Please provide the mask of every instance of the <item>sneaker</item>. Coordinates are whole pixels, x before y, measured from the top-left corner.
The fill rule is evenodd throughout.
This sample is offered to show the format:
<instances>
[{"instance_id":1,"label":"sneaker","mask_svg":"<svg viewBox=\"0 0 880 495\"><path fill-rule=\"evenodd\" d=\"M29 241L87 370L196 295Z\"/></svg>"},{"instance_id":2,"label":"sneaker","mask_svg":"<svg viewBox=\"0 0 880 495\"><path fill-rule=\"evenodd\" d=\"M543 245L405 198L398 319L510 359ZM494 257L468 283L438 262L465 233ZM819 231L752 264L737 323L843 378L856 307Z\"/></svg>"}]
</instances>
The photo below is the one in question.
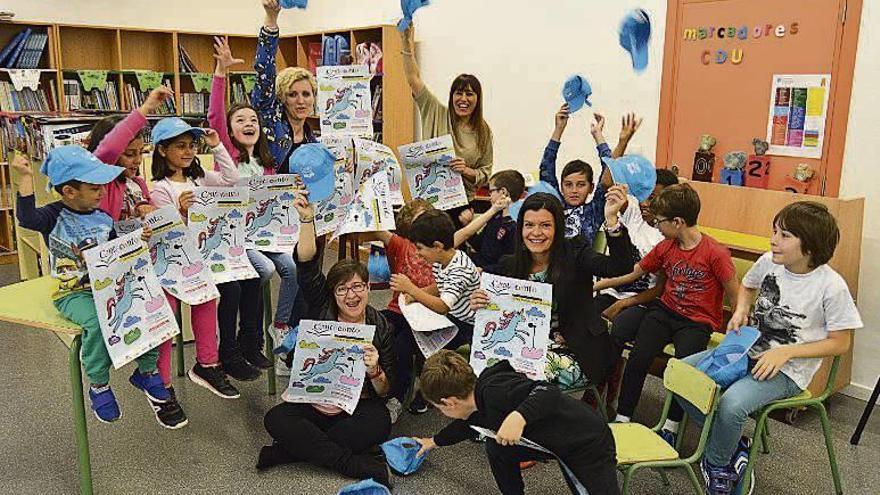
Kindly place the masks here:
<instances>
[{"instance_id":1,"label":"sneaker","mask_svg":"<svg viewBox=\"0 0 880 495\"><path fill-rule=\"evenodd\" d=\"M240 397L240 393L234 386L230 384L221 366L208 367L204 367L197 362L194 367L188 371L187 375L191 381L207 389L219 397L227 399L236 399Z\"/></svg>"},{"instance_id":2,"label":"sneaker","mask_svg":"<svg viewBox=\"0 0 880 495\"><path fill-rule=\"evenodd\" d=\"M750 475L750 480L748 493L743 491L744 485L743 475L749 460L749 453L751 448L752 442L750 438L743 436L740 440L733 458L732 466L737 475L738 480L734 493L737 495L751 495L754 493L756 480L754 466Z\"/></svg>"},{"instance_id":3,"label":"sneaker","mask_svg":"<svg viewBox=\"0 0 880 495\"><path fill-rule=\"evenodd\" d=\"M150 401L155 402L167 402L170 398L170 394L161 379L158 373L142 374L136 369L135 369L129 380L134 387L144 392Z\"/></svg>"},{"instance_id":4,"label":"sneaker","mask_svg":"<svg viewBox=\"0 0 880 495\"><path fill-rule=\"evenodd\" d=\"M704 457L700 463L700 467L707 489L709 495L732 495L737 476L735 471L728 466L724 467L717 467L709 464Z\"/></svg>"},{"instance_id":5,"label":"sneaker","mask_svg":"<svg viewBox=\"0 0 880 495\"><path fill-rule=\"evenodd\" d=\"M91 403L91 407L97 419L104 423L110 423L118 420L122 416L114 394L109 386L107 385L96 389L90 386L88 392Z\"/></svg>"},{"instance_id":6,"label":"sneaker","mask_svg":"<svg viewBox=\"0 0 880 495\"><path fill-rule=\"evenodd\" d=\"M273 367L272 362L263 353L258 350L246 350L242 352L242 354L245 360L252 366L260 370L267 370Z\"/></svg>"},{"instance_id":7,"label":"sneaker","mask_svg":"<svg viewBox=\"0 0 880 495\"><path fill-rule=\"evenodd\" d=\"M277 356L275 366L275 374L278 376L290 376L291 371L289 365L288 367L285 360L282 356Z\"/></svg>"},{"instance_id":8,"label":"sneaker","mask_svg":"<svg viewBox=\"0 0 880 495\"><path fill-rule=\"evenodd\" d=\"M165 402L158 402L149 400L155 414L157 420L162 427L169 429L178 429L188 425L188 420L182 408L176 398L176 395L173 388L168 388L171 397Z\"/></svg>"},{"instance_id":9,"label":"sneaker","mask_svg":"<svg viewBox=\"0 0 880 495\"><path fill-rule=\"evenodd\" d=\"M397 398L392 398L386 402L386 406L389 411L390 416L392 424L395 424L398 420L401 414L403 406Z\"/></svg>"},{"instance_id":10,"label":"sneaker","mask_svg":"<svg viewBox=\"0 0 880 495\"><path fill-rule=\"evenodd\" d=\"M253 381L259 378L261 374L261 371L250 364L239 354L231 359L222 363L222 366L228 376L240 381Z\"/></svg>"},{"instance_id":11,"label":"sneaker","mask_svg":"<svg viewBox=\"0 0 880 495\"><path fill-rule=\"evenodd\" d=\"M667 429L661 429L660 435L663 439L665 441L671 446L675 449L677 437L677 433L671 431Z\"/></svg>"},{"instance_id":12,"label":"sneaker","mask_svg":"<svg viewBox=\"0 0 880 495\"><path fill-rule=\"evenodd\" d=\"M411 414L423 414L429 411L430 405L425 401L420 392L416 392L416 393L409 405L408 410Z\"/></svg>"}]
</instances>

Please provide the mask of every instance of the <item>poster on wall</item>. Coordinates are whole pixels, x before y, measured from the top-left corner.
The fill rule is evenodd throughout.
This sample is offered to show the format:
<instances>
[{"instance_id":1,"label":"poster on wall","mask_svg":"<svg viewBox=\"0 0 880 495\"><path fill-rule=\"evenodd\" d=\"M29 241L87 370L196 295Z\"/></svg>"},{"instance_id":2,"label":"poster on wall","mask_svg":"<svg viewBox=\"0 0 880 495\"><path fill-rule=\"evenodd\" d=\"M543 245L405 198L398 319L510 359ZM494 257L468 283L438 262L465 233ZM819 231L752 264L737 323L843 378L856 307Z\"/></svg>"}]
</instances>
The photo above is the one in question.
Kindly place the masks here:
<instances>
[{"instance_id":1,"label":"poster on wall","mask_svg":"<svg viewBox=\"0 0 880 495\"><path fill-rule=\"evenodd\" d=\"M770 145L767 154L819 159L822 155L831 78L830 73L816 75L773 75L767 130L767 141Z\"/></svg>"},{"instance_id":2,"label":"poster on wall","mask_svg":"<svg viewBox=\"0 0 880 495\"><path fill-rule=\"evenodd\" d=\"M317 68L317 76L318 90L317 101L321 132L322 135L339 134L358 135L369 139L373 137L373 118L370 85L371 76L368 65L352 65L350 66L322 66Z\"/></svg>"}]
</instances>

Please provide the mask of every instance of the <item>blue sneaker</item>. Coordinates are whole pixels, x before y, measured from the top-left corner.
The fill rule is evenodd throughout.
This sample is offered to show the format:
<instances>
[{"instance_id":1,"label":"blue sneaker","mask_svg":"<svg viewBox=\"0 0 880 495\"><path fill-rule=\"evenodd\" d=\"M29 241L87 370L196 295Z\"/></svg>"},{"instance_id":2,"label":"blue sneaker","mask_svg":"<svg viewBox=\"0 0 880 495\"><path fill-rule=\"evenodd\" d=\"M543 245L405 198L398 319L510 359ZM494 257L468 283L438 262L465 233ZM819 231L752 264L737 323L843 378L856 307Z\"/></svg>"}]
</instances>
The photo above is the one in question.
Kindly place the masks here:
<instances>
[{"instance_id":1,"label":"blue sneaker","mask_svg":"<svg viewBox=\"0 0 880 495\"><path fill-rule=\"evenodd\" d=\"M674 448L676 447L677 433L671 431L666 429L661 429L660 435L668 444Z\"/></svg>"},{"instance_id":2,"label":"blue sneaker","mask_svg":"<svg viewBox=\"0 0 880 495\"><path fill-rule=\"evenodd\" d=\"M88 390L89 397L91 402L91 406L97 419L104 423L111 423L121 418L121 412L113 392L108 385L96 390L90 386Z\"/></svg>"},{"instance_id":3,"label":"blue sneaker","mask_svg":"<svg viewBox=\"0 0 880 495\"><path fill-rule=\"evenodd\" d=\"M144 392L150 401L160 403L166 403L171 397L171 396L161 379L158 373L144 374L139 373L136 369L129 379L130 383L136 388Z\"/></svg>"},{"instance_id":4,"label":"blue sneaker","mask_svg":"<svg viewBox=\"0 0 880 495\"><path fill-rule=\"evenodd\" d=\"M708 495L732 495L737 479L737 474L730 466L720 467L714 466L708 463L704 457L700 463L700 467L707 489Z\"/></svg>"},{"instance_id":5,"label":"blue sneaker","mask_svg":"<svg viewBox=\"0 0 880 495\"><path fill-rule=\"evenodd\" d=\"M738 481L735 488L735 495L753 495L755 488L755 469L753 468L750 476L749 491L743 492L744 484L743 476L749 459L749 454L751 447L752 441L749 437L742 436L738 444L731 465L736 473Z\"/></svg>"}]
</instances>

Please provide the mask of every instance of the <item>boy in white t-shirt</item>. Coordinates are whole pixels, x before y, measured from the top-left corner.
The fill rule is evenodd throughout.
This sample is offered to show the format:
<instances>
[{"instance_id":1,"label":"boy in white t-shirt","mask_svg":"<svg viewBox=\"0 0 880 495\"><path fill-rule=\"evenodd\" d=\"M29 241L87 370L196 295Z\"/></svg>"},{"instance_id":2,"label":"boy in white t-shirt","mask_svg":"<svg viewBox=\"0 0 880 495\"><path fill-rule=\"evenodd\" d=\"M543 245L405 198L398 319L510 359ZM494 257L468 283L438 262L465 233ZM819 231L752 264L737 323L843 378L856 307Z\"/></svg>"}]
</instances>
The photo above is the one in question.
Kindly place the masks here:
<instances>
[{"instance_id":1,"label":"boy in white t-shirt","mask_svg":"<svg viewBox=\"0 0 880 495\"><path fill-rule=\"evenodd\" d=\"M809 385L824 357L841 355L850 349L853 330L864 326L845 280L827 264L833 255L839 239L839 231L835 220L824 205L813 202L797 202L786 207L774 217L771 251L761 256L742 281L735 311L728 326L729 332L749 323L762 333L750 352L750 373L723 391L701 465L709 494L738 493L740 478L748 461L749 438L741 437L744 424L751 414L771 402L797 395ZM684 361L695 366L706 352L687 357ZM754 309L750 311L750 304L754 300Z\"/></svg>"}]
</instances>

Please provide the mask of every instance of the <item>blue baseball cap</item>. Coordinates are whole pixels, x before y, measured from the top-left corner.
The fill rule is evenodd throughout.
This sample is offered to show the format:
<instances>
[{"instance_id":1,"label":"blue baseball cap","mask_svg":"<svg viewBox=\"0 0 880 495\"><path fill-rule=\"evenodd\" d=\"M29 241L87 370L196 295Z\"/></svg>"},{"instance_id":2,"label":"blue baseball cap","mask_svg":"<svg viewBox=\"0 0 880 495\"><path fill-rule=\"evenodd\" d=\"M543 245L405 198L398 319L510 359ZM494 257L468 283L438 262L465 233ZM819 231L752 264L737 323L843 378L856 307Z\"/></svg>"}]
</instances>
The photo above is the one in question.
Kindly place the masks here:
<instances>
[{"instance_id":1,"label":"blue baseball cap","mask_svg":"<svg viewBox=\"0 0 880 495\"><path fill-rule=\"evenodd\" d=\"M562 91L562 95L569 107L569 112L574 113L581 109L585 103L589 106L593 106L588 100L592 92L591 86L584 76L574 75L569 78L565 83Z\"/></svg>"},{"instance_id":2,"label":"blue baseball cap","mask_svg":"<svg viewBox=\"0 0 880 495\"><path fill-rule=\"evenodd\" d=\"M171 117L163 119L156 123L151 132L151 139L154 144L171 139L186 133L192 134L194 139L200 139L204 134L204 130L200 128L191 126L182 119L177 117Z\"/></svg>"},{"instance_id":3,"label":"blue baseball cap","mask_svg":"<svg viewBox=\"0 0 880 495\"><path fill-rule=\"evenodd\" d=\"M412 21L415 11L422 7L429 5L429 0L400 0L401 8L404 17L398 22L397 27L400 32L404 31L408 28Z\"/></svg>"},{"instance_id":4,"label":"blue baseball cap","mask_svg":"<svg viewBox=\"0 0 880 495\"><path fill-rule=\"evenodd\" d=\"M295 8L305 9L307 6L308 0L279 0L279 4L281 7L286 9Z\"/></svg>"},{"instance_id":5,"label":"blue baseball cap","mask_svg":"<svg viewBox=\"0 0 880 495\"><path fill-rule=\"evenodd\" d=\"M652 193L656 184L656 169L650 161L639 155L626 155L616 159L609 157L603 157L602 160L609 168L614 182L618 184L625 184L629 186L629 192L641 202L646 200Z\"/></svg>"},{"instance_id":6,"label":"blue baseball cap","mask_svg":"<svg viewBox=\"0 0 880 495\"><path fill-rule=\"evenodd\" d=\"M761 332L753 327L743 326L736 332L728 332L718 346L700 360L695 367L711 378L722 387L727 387L747 375L749 361L748 352L760 337Z\"/></svg>"},{"instance_id":7,"label":"blue baseball cap","mask_svg":"<svg viewBox=\"0 0 880 495\"><path fill-rule=\"evenodd\" d=\"M397 437L380 445L386 458L388 465L397 473L405 476L413 473L417 470L428 455L418 456L421 446L417 441L409 437Z\"/></svg>"},{"instance_id":8,"label":"blue baseball cap","mask_svg":"<svg viewBox=\"0 0 880 495\"><path fill-rule=\"evenodd\" d=\"M619 30L619 40L620 46L626 50L631 56L633 67L636 72L642 72L647 67L648 61L648 45L651 35L651 27L650 18L644 9L637 9L628 13L621 23Z\"/></svg>"},{"instance_id":9,"label":"blue baseball cap","mask_svg":"<svg viewBox=\"0 0 880 495\"><path fill-rule=\"evenodd\" d=\"M76 145L68 145L55 148L49 151L45 160L42 165L40 171L49 178L49 187L60 185L75 180L88 184L101 185L108 184L118 177L125 169L105 164L83 147Z\"/></svg>"},{"instance_id":10,"label":"blue baseball cap","mask_svg":"<svg viewBox=\"0 0 880 495\"><path fill-rule=\"evenodd\" d=\"M372 479L368 479L345 486L338 492L338 495L392 495L388 488Z\"/></svg>"},{"instance_id":11,"label":"blue baseball cap","mask_svg":"<svg viewBox=\"0 0 880 495\"><path fill-rule=\"evenodd\" d=\"M289 159L289 170L291 174L298 174L309 192L309 202L317 202L329 198L332 194L335 188L334 166L336 158L322 143L308 143L299 146Z\"/></svg>"}]
</instances>

